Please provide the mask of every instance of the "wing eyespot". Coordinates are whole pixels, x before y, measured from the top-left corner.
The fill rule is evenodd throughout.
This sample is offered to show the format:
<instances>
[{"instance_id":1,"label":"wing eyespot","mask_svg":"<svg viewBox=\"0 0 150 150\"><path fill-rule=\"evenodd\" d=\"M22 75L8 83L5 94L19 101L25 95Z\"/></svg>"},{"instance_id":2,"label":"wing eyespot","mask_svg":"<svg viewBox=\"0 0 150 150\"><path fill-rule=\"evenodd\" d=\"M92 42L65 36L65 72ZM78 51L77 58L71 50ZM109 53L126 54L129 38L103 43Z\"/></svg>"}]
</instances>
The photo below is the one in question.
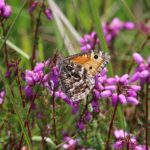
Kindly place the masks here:
<instances>
[{"instance_id":1,"label":"wing eyespot","mask_svg":"<svg viewBox=\"0 0 150 150\"><path fill-rule=\"evenodd\" d=\"M94 59L98 59L98 55L94 55Z\"/></svg>"},{"instance_id":2,"label":"wing eyespot","mask_svg":"<svg viewBox=\"0 0 150 150\"><path fill-rule=\"evenodd\" d=\"M91 71L92 67L92 66L90 66L89 68Z\"/></svg>"}]
</instances>

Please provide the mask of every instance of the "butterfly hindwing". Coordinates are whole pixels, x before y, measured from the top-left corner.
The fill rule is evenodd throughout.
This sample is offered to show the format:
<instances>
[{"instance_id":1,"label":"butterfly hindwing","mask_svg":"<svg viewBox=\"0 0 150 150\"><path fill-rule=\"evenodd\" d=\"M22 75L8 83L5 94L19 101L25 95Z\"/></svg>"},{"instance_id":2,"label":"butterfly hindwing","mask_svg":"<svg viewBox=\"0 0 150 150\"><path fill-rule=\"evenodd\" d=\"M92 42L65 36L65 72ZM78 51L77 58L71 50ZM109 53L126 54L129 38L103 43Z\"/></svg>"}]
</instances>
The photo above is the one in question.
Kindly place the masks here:
<instances>
[{"instance_id":1,"label":"butterfly hindwing","mask_svg":"<svg viewBox=\"0 0 150 150\"><path fill-rule=\"evenodd\" d=\"M83 67L81 65L77 64L74 63L69 60L65 60L61 66L60 71L60 83L61 89L71 100L76 101L86 96L94 86L95 85L95 81L92 75L88 74L87 70Z\"/></svg>"}]
</instances>

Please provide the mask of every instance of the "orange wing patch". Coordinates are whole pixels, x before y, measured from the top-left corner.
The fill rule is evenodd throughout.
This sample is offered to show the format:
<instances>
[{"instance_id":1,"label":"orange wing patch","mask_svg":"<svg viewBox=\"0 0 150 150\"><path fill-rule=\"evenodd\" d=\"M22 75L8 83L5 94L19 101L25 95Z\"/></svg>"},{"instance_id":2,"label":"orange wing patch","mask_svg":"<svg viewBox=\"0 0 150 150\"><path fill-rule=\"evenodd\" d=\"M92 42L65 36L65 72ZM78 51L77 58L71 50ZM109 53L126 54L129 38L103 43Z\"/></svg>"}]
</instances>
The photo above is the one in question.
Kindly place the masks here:
<instances>
[{"instance_id":1,"label":"orange wing patch","mask_svg":"<svg viewBox=\"0 0 150 150\"><path fill-rule=\"evenodd\" d=\"M75 57L74 57L70 60L73 61L73 62L81 65L87 63L89 60L90 62L90 55L85 55L87 54L83 55Z\"/></svg>"},{"instance_id":2,"label":"orange wing patch","mask_svg":"<svg viewBox=\"0 0 150 150\"><path fill-rule=\"evenodd\" d=\"M100 68L104 61L100 56L98 59L94 59L92 54L88 55L90 54L86 54L84 55L78 56L71 59L72 62L78 64L79 64L85 68L86 68L87 71L94 76L95 76L98 71L99 71L98 68Z\"/></svg>"}]
</instances>

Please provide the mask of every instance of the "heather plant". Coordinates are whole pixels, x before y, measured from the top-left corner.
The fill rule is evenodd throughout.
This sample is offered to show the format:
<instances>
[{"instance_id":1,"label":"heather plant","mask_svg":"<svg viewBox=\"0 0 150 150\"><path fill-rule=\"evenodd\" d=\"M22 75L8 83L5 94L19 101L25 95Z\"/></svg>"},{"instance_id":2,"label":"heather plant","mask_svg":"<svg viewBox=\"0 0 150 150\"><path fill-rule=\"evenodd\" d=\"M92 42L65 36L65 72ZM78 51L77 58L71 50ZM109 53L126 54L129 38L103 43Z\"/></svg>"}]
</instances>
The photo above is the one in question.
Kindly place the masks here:
<instances>
[{"instance_id":1,"label":"heather plant","mask_svg":"<svg viewBox=\"0 0 150 150\"><path fill-rule=\"evenodd\" d=\"M84 1L78 0L66 1L42 0L20 1L0 0L0 115L0 149L29 150L35 149L46 150L62 149L63 150L127 150L150 150L150 98L149 94L150 90L150 34L150 22L148 14L149 4L147 0L141 1L120 0L120 1L103 0ZM107 66L94 76L94 86L84 98L73 101L61 88L60 82L61 78L60 74L62 69L60 65L62 60L77 53L87 53L100 50L106 53L111 57ZM79 85L78 90L82 89Z\"/></svg>"}]
</instances>

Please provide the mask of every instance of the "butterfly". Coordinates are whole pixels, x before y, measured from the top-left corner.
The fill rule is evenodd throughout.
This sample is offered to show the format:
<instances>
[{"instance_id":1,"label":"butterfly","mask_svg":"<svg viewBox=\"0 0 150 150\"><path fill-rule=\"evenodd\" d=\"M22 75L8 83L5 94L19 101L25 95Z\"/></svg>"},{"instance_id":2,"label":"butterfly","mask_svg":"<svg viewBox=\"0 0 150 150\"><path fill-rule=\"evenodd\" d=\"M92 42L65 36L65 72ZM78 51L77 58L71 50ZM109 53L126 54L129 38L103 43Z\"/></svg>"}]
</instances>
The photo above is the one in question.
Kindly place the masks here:
<instances>
[{"instance_id":1,"label":"butterfly","mask_svg":"<svg viewBox=\"0 0 150 150\"><path fill-rule=\"evenodd\" d=\"M60 70L60 87L63 93L64 92L65 93L67 97L73 101L77 101L83 98L87 95L88 95L95 85L95 76L102 71L102 70L108 62L110 58L110 56L106 53L102 51L99 51L93 50L89 52L76 54L68 57L59 62Z\"/></svg>"}]
</instances>

